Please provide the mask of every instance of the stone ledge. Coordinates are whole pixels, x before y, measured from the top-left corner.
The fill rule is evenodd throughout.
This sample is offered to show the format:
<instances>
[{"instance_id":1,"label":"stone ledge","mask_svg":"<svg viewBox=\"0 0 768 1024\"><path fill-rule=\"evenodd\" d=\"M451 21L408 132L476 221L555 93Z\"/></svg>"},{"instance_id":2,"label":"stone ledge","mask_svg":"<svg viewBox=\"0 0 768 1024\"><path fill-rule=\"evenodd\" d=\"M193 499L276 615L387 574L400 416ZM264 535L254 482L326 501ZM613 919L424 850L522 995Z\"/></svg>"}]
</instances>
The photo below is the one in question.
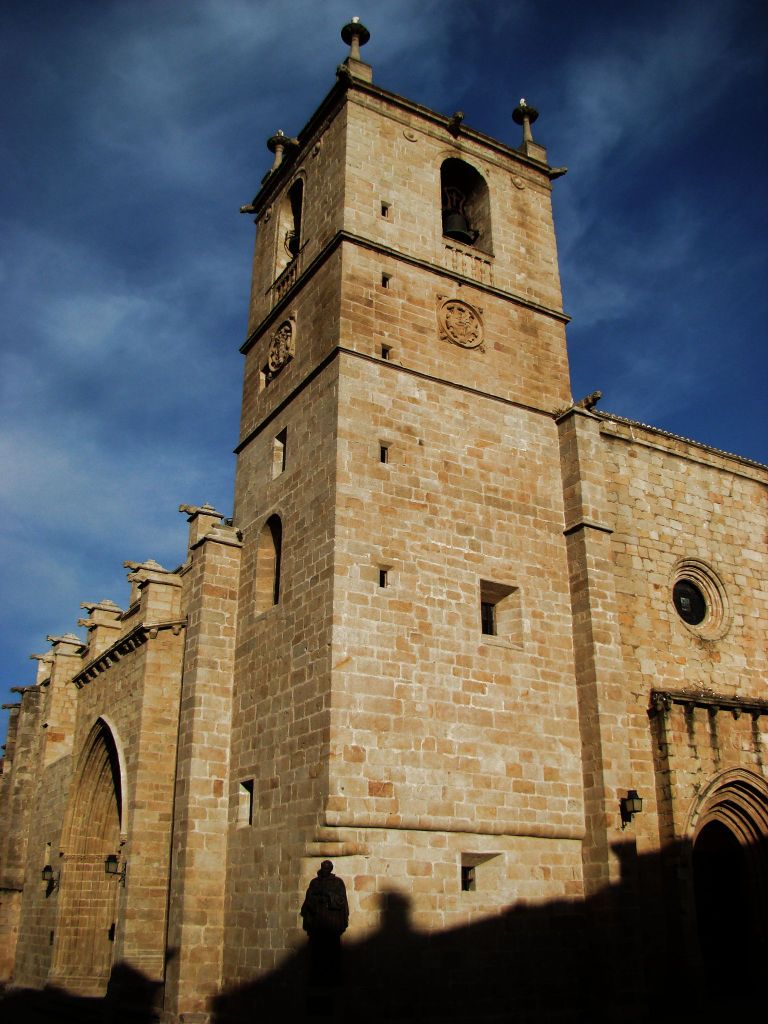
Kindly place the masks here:
<instances>
[{"instance_id":1,"label":"stone ledge","mask_svg":"<svg viewBox=\"0 0 768 1024\"><path fill-rule=\"evenodd\" d=\"M768 701L755 699L722 696L709 692L658 690L653 689L651 693L651 704L648 710L649 715L653 716L670 711L673 704L688 708L698 707L707 710L712 714L722 711L730 711L736 719L743 713L756 717L768 714Z\"/></svg>"}]
</instances>

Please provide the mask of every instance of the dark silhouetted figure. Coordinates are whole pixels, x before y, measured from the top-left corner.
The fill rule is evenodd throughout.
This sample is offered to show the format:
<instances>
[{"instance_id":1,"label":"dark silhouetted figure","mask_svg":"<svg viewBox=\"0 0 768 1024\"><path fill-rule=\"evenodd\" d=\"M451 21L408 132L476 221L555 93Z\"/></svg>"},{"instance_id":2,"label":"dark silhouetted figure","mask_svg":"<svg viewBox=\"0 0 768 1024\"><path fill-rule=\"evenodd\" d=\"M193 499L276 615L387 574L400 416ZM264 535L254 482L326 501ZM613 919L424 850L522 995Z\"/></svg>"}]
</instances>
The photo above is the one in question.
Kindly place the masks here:
<instances>
[{"instance_id":1,"label":"dark silhouetted figure","mask_svg":"<svg viewBox=\"0 0 768 1024\"><path fill-rule=\"evenodd\" d=\"M300 911L303 921L303 927L309 937L310 957L310 971L307 1009L310 1014L324 1015L333 1012L334 999L333 990L341 984L341 958L340 937L348 926L349 910L344 881L333 874L333 863L325 859L308 888Z\"/></svg>"}]
</instances>

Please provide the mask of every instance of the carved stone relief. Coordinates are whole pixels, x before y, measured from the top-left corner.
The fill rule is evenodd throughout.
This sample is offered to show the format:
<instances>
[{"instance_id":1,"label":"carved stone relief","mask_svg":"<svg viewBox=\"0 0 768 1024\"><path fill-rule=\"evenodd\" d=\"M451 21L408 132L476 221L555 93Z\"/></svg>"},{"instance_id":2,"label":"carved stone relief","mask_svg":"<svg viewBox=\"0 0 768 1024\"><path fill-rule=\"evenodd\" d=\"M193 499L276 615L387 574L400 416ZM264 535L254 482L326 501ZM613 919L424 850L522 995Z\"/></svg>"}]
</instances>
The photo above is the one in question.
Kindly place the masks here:
<instances>
[{"instance_id":1,"label":"carved stone relief","mask_svg":"<svg viewBox=\"0 0 768 1024\"><path fill-rule=\"evenodd\" d=\"M292 320L288 319L280 324L270 341L267 358L267 364L271 377L275 377L287 364L293 357L295 350L294 325Z\"/></svg>"},{"instance_id":2,"label":"carved stone relief","mask_svg":"<svg viewBox=\"0 0 768 1024\"><path fill-rule=\"evenodd\" d=\"M484 341L484 332L482 318L482 310L474 307L462 300L437 296L441 300L438 307L438 329L440 338L463 348L481 348Z\"/></svg>"}]
</instances>

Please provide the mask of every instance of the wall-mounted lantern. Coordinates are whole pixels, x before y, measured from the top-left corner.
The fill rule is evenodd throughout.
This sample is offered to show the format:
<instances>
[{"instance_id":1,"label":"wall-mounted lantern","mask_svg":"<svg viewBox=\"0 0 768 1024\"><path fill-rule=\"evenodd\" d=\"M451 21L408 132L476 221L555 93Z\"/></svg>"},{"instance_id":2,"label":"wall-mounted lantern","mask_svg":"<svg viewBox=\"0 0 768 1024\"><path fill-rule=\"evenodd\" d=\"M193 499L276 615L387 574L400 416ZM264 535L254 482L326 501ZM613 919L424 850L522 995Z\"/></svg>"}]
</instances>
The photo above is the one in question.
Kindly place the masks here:
<instances>
[{"instance_id":1,"label":"wall-mounted lantern","mask_svg":"<svg viewBox=\"0 0 768 1024\"><path fill-rule=\"evenodd\" d=\"M104 864L106 875L113 878L118 878L122 885L125 885L126 878L127 862L120 865L119 855L114 854L109 854L106 858Z\"/></svg>"},{"instance_id":2,"label":"wall-mounted lantern","mask_svg":"<svg viewBox=\"0 0 768 1024\"><path fill-rule=\"evenodd\" d=\"M41 878L47 888L47 892L51 893L59 888L59 876L55 874L53 867L49 864L45 864L41 871Z\"/></svg>"},{"instance_id":3,"label":"wall-mounted lantern","mask_svg":"<svg viewBox=\"0 0 768 1024\"><path fill-rule=\"evenodd\" d=\"M643 800L638 794L635 789L628 790L627 796L620 799L620 811L623 830L631 822L634 815L642 812L643 804Z\"/></svg>"}]
</instances>

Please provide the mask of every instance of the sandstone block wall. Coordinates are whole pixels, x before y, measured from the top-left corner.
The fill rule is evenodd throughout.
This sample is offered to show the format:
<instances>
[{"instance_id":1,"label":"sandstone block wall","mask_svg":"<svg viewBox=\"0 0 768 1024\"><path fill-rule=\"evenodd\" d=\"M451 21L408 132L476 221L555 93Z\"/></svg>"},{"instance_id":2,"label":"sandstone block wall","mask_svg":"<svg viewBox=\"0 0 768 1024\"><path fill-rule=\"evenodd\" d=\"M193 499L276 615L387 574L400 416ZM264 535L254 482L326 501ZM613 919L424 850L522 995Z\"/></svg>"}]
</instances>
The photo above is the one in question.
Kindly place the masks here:
<instances>
[{"instance_id":1,"label":"sandstone block wall","mask_svg":"<svg viewBox=\"0 0 768 1024\"><path fill-rule=\"evenodd\" d=\"M607 419L601 426L610 514L614 529L612 544L626 674L627 741L632 753L634 779L649 797L648 812L640 826L640 843L655 844L664 839L691 837L691 815L698 793L716 773L741 765L765 778L767 716L736 718L727 710L711 716L704 708L691 709L685 730L677 723L671 748L677 769L685 763L686 771L675 771L660 787L658 753L648 720L652 689L706 693L724 698L764 701L767 658L764 624L768 613L768 577L764 553L768 470L649 430ZM683 623L670 599L677 566L690 558L707 565L723 584L724 603L722 629L714 636ZM676 806L672 818L660 829L655 817L669 818L669 800ZM674 721L683 714L681 707L674 708Z\"/></svg>"}]
</instances>

